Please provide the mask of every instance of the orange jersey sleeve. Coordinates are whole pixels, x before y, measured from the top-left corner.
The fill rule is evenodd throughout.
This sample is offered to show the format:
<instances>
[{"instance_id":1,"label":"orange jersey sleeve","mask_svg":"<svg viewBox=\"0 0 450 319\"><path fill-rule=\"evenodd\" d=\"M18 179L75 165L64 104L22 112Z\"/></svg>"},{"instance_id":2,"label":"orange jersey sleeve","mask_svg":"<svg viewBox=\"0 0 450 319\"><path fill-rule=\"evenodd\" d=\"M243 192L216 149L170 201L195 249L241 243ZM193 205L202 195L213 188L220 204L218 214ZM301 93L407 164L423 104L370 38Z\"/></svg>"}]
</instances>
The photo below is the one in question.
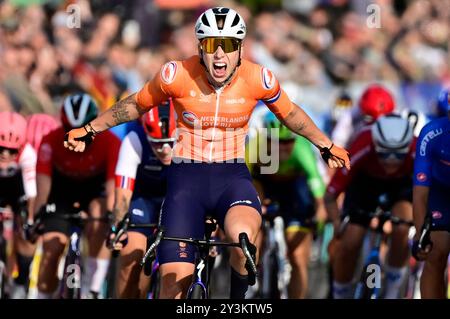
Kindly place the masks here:
<instances>
[{"instance_id":1,"label":"orange jersey sleeve","mask_svg":"<svg viewBox=\"0 0 450 319\"><path fill-rule=\"evenodd\" d=\"M252 70L253 74L252 78L256 79L256 83L254 83L255 91L257 98L265 103L272 112L279 117L282 118L286 117L289 112L293 109L294 105L281 87L278 81L272 72L268 69L259 65L254 64L257 67Z\"/></svg>"},{"instance_id":2,"label":"orange jersey sleeve","mask_svg":"<svg viewBox=\"0 0 450 319\"><path fill-rule=\"evenodd\" d=\"M185 82L183 78L184 72L184 67L182 62L178 61L170 61L162 66L160 72L150 81L146 83L142 89L137 92L136 99L137 104L143 109L148 110L171 97L175 98L183 96L184 86Z\"/></svg>"}]
</instances>

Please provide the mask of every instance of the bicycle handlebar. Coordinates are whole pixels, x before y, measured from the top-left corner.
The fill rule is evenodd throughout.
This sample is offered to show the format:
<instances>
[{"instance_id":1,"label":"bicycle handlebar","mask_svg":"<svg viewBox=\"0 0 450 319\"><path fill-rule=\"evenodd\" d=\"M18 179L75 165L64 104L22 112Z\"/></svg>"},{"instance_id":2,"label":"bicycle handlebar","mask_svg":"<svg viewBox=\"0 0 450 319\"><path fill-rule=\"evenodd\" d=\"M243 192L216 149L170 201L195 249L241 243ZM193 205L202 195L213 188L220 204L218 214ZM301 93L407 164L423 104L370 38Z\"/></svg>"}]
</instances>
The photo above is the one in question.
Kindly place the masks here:
<instances>
[{"instance_id":1,"label":"bicycle handlebar","mask_svg":"<svg viewBox=\"0 0 450 319\"><path fill-rule=\"evenodd\" d=\"M250 286L253 286L256 282L257 270L255 262L256 247L250 243L247 233L243 232L239 234L239 240L240 246L244 255L246 258L246 262L245 266L248 272L248 282Z\"/></svg>"},{"instance_id":2,"label":"bicycle handlebar","mask_svg":"<svg viewBox=\"0 0 450 319\"><path fill-rule=\"evenodd\" d=\"M155 255L154 251L155 253L156 248L159 244L163 238L164 232L163 228L160 227L157 232L156 235L154 242L151 244L144 256L141 260L140 265L143 266L147 261L147 259L151 257L153 259Z\"/></svg>"},{"instance_id":3,"label":"bicycle handlebar","mask_svg":"<svg viewBox=\"0 0 450 319\"><path fill-rule=\"evenodd\" d=\"M255 262L256 247L250 243L248 236L245 232L239 233L239 243L222 242L216 241L209 239L195 239L191 238L169 237L164 236L164 230L160 227L155 235L155 239L148 249L143 257L140 262L140 266L144 266L148 259L155 257L155 250L162 240L182 242L199 246L205 246L209 247L214 246L220 246L237 247L241 248L243 253L246 258L246 268L248 272L249 276L249 285L254 285L256 281L257 272L257 268Z\"/></svg>"},{"instance_id":4,"label":"bicycle handlebar","mask_svg":"<svg viewBox=\"0 0 450 319\"><path fill-rule=\"evenodd\" d=\"M414 224L413 221L406 220L396 216L393 216L390 211L385 211L379 207L373 212L369 213L369 218L377 218L382 219L383 223L379 224L379 226L377 229L381 230L384 222L391 221L392 224L397 225L402 225L400 224L406 225L413 228ZM343 220L340 224L336 236L337 238L341 237L346 227L350 221L350 216L346 215ZM360 210L356 213L365 214L367 212Z\"/></svg>"},{"instance_id":5,"label":"bicycle handlebar","mask_svg":"<svg viewBox=\"0 0 450 319\"><path fill-rule=\"evenodd\" d=\"M430 237L431 231L431 220L430 216L426 216L425 221L422 227L418 243L418 248L421 250L426 248L424 247L431 246L432 248L433 243L431 240L431 235Z\"/></svg>"},{"instance_id":6,"label":"bicycle handlebar","mask_svg":"<svg viewBox=\"0 0 450 319\"><path fill-rule=\"evenodd\" d=\"M119 229L113 231L107 236L110 236L114 232L115 236L111 241L108 237L106 241L110 241L109 246L113 249L112 254L114 258L118 256L119 254L119 250L114 250L115 245L120 241L119 239L127 232L130 219L129 214L126 214L124 218L120 221L119 226L120 224ZM115 227L114 225L110 228L112 229Z\"/></svg>"}]
</instances>

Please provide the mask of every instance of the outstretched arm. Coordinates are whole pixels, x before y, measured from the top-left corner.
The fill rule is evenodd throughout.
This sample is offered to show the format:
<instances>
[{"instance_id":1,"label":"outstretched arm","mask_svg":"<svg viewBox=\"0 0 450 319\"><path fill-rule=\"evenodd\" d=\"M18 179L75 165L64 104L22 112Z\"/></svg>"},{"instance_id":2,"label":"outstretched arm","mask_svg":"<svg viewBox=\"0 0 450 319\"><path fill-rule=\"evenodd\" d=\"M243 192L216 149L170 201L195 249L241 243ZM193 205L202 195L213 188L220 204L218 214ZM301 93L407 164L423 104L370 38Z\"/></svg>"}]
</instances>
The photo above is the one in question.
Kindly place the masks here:
<instances>
[{"instance_id":1,"label":"outstretched arm","mask_svg":"<svg viewBox=\"0 0 450 319\"><path fill-rule=\"evenodd\" d=\"M319 129L308 115L298 106L294 103L292 103L294 106L290 112L285 117L280 119L289 129L296 133L305 137L321 151L322 156L330 168L340 168L345 166L348 169L350 169L350 162L348 152L344 149L333 144L331 140Z\"/></svg>"},{"instance_id":2,"label":"outstretched arm","mask_svg":"<svg viewBox=\"0 0 450 319\"><path fill-rule=\"evenodd\" d=\"M97 118L83 127L72 130L68 133L67 139L64 143L64 146L76 152L83 152L86 146L86 142L83 138L87 135L91 135L88 138L94 137L96 134L125 122L131 121L138 118L149 109L144 109L139 106L136 101L136 93L135 93L117 102L109 109L100 114ZM78 139L82 138L82 141Z\"/></svg>"}]
</instances>

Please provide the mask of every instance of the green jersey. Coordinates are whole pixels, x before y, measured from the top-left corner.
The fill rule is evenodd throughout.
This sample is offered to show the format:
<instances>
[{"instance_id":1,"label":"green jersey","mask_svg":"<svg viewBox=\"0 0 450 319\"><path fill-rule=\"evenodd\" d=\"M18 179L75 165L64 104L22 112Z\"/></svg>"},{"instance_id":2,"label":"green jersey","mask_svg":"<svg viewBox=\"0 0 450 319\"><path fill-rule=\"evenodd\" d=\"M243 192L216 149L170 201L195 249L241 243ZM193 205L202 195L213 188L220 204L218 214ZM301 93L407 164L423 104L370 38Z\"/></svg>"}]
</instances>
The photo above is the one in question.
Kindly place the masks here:
<instances>
[{"instance_id":1,"label":"green jersey","mask_svg":"<svg viewBox=\"0 0 450 319\"><path fill-rule=\"evenodd\" d=\"M314 198L323 198L326 188L317 165L317 159L315 155L310 142L303 137L299 136L296 138L294 147L290 156L288 159L279 163L279 167L276 173L265 177L270 178L277 181L284 180L284 181L293 180L301 176L305 177L310 190ZM247 164L253 176L257 179L260 172L257 166L263 166L260 164L249 163L247 160Z\"/></svg>"}]
</instances>

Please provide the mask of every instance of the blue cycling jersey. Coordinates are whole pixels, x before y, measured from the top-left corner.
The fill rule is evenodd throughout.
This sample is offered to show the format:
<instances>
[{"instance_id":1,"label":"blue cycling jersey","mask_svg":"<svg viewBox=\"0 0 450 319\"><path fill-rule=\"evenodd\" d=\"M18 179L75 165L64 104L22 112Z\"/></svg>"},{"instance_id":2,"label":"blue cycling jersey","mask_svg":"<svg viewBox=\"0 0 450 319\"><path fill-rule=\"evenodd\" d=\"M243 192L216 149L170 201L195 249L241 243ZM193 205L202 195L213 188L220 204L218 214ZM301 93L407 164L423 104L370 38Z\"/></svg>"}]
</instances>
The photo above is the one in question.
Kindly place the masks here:
<instances>
[{"instance_id":1,"label":"blue cycling jersey","mask_svg":"<svg viewBox=\"0 0 450 319\"><path fill-rule=\"evenodd\" d=\"M151 198L160 197L164 197L166 192L166 170L168 166L163 165L159 160L154 153L147 140L146 134L141 126L132 129L137 133L142 146L142 161L138 167L136 175L135 189L133 194L136 198L137 196Z\"/></svg>"},{"instance_id":2,"label":"blue cycling jersey","mask_svg":"<svg viewBox=\"0 0 450 319\"><path fill-rule=\"evenodd\" d=\"M450 120L446 117L433 120L423 127L419 136L417 144L414 172L414 185L427 186L431 186L433 180L445 186L450 186Z\"/></svg>"}]
</instances>

